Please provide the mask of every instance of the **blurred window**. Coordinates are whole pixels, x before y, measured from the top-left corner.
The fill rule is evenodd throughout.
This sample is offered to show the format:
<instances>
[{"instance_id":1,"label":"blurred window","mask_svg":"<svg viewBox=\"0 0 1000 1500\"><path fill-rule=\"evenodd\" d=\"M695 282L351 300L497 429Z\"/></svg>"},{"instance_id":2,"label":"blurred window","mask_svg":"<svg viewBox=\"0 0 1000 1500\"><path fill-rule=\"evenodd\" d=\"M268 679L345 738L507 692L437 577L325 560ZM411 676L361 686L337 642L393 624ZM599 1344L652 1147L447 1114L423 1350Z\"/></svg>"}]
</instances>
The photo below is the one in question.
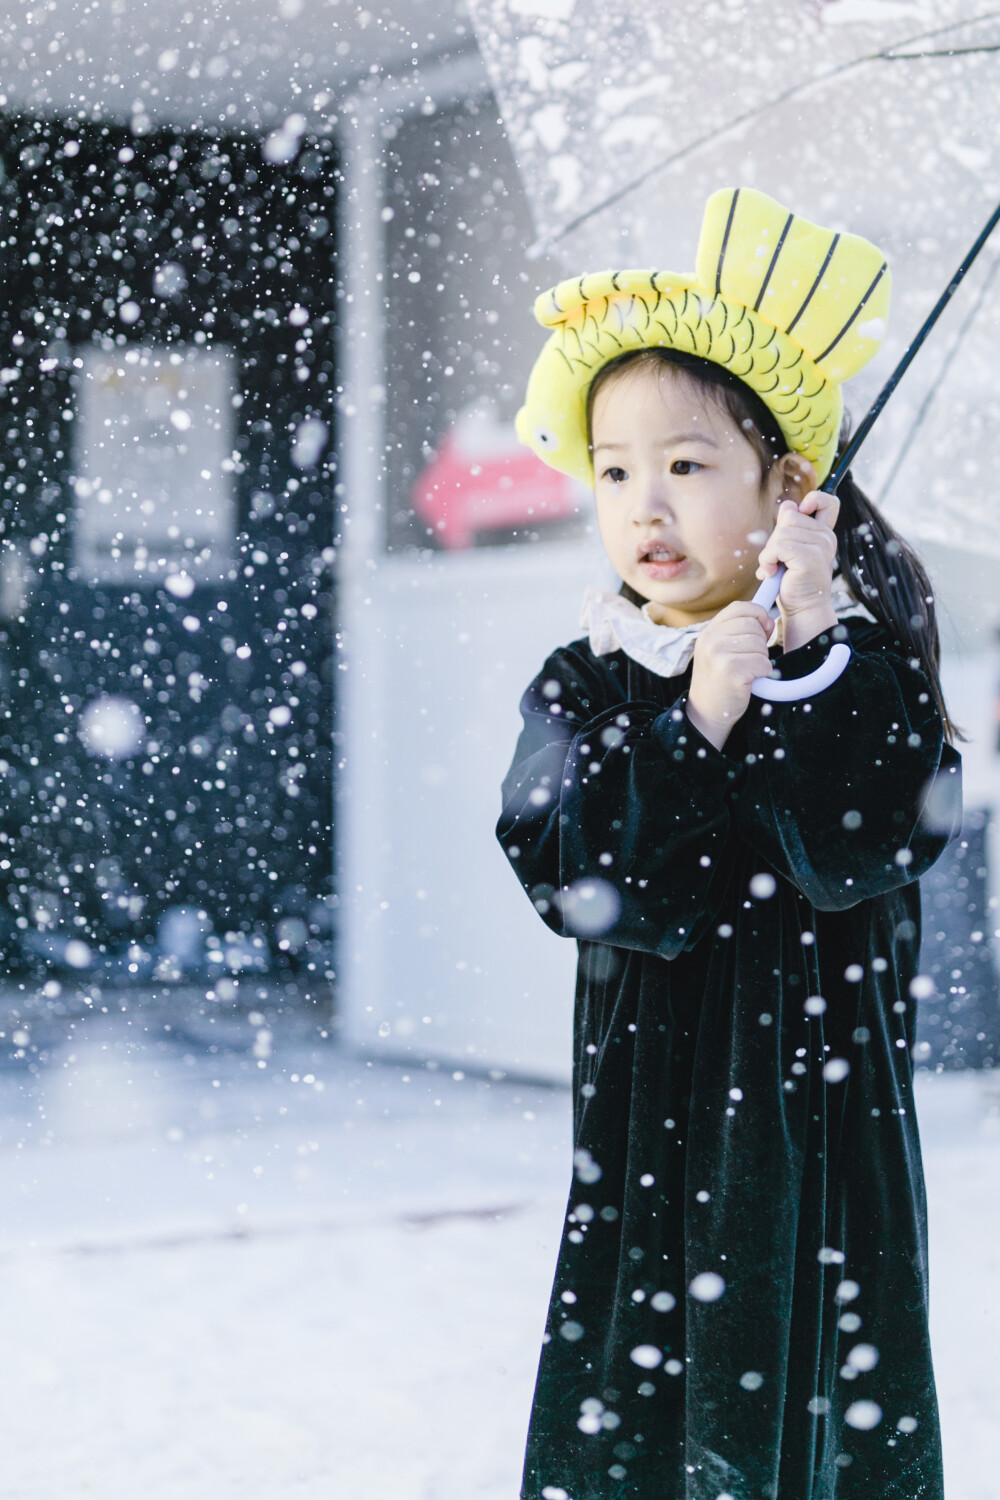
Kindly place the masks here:
<instances>
[{"instance_id":1,"label":"blurred window","mask_svg":"<svg viewBox=\"0 0 1000 1500\"><path fill-rule=\"evenodd\" d=\"M386 284L387 371L384 392L387 430L385 460L389 497L385 542L390 551L429 547L450 550L566 536L582 530L581 501L587 494L519 444L513 422L543 336L531 316L535 295L565 274L549 261L526 259L535 232L521 183L493 98L483 98L434 114L400 118L386 127L386 200L383 211Z\"/></svg>"},{"instance_id":2,"label":"blurred window","mask_svg":"<svg viewBox=\"0 0 1000 1500\"><path fill-rule=\"evenodd\" d=\"M223 576L233 563L236 528L232 454L234 442L233 399L237 392L235 363L230 352L220 347L133 345L112 352L86 347L79 352L81 378L76 471L75 563L84 578L96 581L139 582L182 571L205 582Z\"/></svg>"}]
</instances>

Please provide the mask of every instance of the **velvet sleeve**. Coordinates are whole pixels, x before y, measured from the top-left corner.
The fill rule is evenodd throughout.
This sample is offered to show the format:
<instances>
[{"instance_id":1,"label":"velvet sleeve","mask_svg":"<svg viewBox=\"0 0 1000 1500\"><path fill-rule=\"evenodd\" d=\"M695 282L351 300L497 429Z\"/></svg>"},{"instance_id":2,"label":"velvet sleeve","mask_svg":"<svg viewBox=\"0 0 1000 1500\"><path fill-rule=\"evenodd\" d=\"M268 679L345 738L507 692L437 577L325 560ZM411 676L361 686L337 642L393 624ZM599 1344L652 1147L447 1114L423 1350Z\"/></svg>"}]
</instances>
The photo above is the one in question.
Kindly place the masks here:
<instances>
[{"instance_id":1,"label":"velvet sleeve","mask_svg":"<svg viewBox=\"0 0 1000 1500\"><path fill-rule=\"evenodd\" d=\"M941 719L923 671L892 644L878 626L862 625L851 630L852 658L839 680L809 701L755 707L747 717L747 772L734 814L740 836L799 889L814 908L828 911L844 909L914 881L932 865L961 825L961 760L945 741ZM778 660L783 677L803 676L817 667L832 643L823 636Z\"/></svg>"},{"instance_id":2,"label":"velvet sleeve","mask_svg":"<svg viewBox=\"0 0 1000 1500\"><path fill-rule=\"evenodd\" d=\"M668 959L694 944L709 927L722 899L733 838L732 793L745 771L700 736L683 714L683 697L666 710L653 702L621 701L609 674L569 647L551 657L522 700L523 729L503 789L503 807L496 833L519 879L546 923L559 934L654 952Z\"/></svg>"}]
</instances>

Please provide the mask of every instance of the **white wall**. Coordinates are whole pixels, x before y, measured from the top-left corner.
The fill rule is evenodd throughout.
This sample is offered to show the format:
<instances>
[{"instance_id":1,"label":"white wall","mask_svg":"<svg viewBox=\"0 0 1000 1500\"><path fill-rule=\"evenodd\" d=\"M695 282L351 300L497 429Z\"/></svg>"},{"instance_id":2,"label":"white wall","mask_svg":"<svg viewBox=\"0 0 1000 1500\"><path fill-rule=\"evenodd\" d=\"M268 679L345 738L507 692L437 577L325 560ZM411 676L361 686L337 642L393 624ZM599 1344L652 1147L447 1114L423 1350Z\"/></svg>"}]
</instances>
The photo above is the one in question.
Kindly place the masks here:
<instances>
[{"instance_id":1,"label":"white wall","mask_svg":"<svg viewBox=\"0 0 1000 1500\"><path fill-rule=\"evenodd\" d=\"M347 793L355 839L346 854L340 981L342 1032L355 1045L561 1078L568 1077L575 946L549 932L531 908L493 837L501 786L520 726L518 699L552 647L576 636L580 593L593 572L579 543L532 548L510 548L431 556L430 560L386 559L368 581L369 603L353 624L348 644L351 701L360 717L347 731Z\"/></svg>"},{"instance_id":2,"label":"white wall","mask_svg":"<svg viewBox=\"0 0 1000 1500\"><path fill-rule=\"evenodd\" d=\"M343 478L347 509L338 585L345 665L337 680L342 769L337 812L341 921L338 1003L341 1036L349 1045L393 1056L434 1057L477 1067L564 1079L569 1075L575 945L551 935L531 908L493 838L501 787L520 726L518 699L552 648L577 636L580 598L585 584L603 578L602 560L590 536L453 552L386 551L384 516L407 502L386 480L386 404L367 395L412 375L386 347L386 288L391 289L382 224L384 129L423 104L424 94L397 89L359 103L357 129L349 136L343 230L348 299L342 346L345 375ZM430 91L438 106L485 92L485 78L475 58L432 79ZM504 305L510 342L537 345L529 313L534 290L511 269L515 292L495 294ZM475 322L463 325L474 353L487 342ZM464 296L471 274L466 266L459 284Z\"/></svg>"}]
</instances>

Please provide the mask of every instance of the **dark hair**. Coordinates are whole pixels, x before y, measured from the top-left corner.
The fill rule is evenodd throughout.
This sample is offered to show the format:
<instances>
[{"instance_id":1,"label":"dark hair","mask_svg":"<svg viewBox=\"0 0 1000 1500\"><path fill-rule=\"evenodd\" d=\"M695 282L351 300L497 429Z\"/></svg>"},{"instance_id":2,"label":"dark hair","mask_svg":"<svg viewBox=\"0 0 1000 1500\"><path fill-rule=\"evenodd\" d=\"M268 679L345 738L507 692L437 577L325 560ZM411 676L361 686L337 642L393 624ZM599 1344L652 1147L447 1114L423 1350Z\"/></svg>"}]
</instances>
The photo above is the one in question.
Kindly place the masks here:
<instances>
[{"instance_id":1,"label":"dark hair","mask_svg":"<svg viewBox=\"0 0 1000 1500\"><path fill-rule=\"evenodd\" d=\"M948 716L940 680L940 648L932 588L924 566L909 544L898 535L847 472L836 490L841 505L835 528L839 567L856 599L866 606L910 660L918 662L927 679L948 739L964 738ZM741 429L759 458L763 484L776 461L790 450L774 416L756 393L726 368L695 355L663 346L630 351L603 365L589 386L587 402L588 443L592 434L592 417L596 396L607 380L628 369L667 365L678 368ZM625 584L622 593L642 605L645 600ZM850 428L846 419L839 438L843 449Z\"/></svg>"}]
</instances>

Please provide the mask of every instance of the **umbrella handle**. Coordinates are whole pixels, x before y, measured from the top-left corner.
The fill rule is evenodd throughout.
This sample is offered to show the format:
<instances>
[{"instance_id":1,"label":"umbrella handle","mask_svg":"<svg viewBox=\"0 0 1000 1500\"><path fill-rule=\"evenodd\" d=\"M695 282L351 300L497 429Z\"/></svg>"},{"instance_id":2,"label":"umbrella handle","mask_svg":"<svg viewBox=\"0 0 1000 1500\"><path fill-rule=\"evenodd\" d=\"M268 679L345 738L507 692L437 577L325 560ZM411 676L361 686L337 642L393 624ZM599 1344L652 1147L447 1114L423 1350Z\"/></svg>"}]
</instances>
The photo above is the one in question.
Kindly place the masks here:
<instances>
[{"instance_id":1,"label":"umbrella handle","mask_svg":"<svg viewBox=\"0 0 1000 1500\"><path fill-rule=\"evenodd\" d=\"M803 677L789 680L758 677L751 683L751 693L758 698L776 702L798 701L813 696L827 688L840 677L850 660L851 650L847 644L839 642L834 644L825 661L811 673ZM775 574L764 580L751 601L770 611L774 607L786 569L781 563Z\"/></svg>"}]
</instances>

